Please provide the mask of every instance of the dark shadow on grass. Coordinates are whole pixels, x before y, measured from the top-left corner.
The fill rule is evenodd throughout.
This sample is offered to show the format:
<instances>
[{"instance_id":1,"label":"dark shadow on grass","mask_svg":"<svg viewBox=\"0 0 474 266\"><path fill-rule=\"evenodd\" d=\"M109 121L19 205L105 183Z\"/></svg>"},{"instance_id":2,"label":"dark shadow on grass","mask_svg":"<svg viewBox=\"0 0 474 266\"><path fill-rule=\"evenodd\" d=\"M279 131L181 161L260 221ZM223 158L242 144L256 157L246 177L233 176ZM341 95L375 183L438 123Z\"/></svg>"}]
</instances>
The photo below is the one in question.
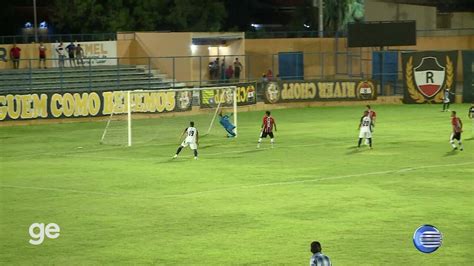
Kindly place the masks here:
<instances>
[{"instance_id":1,"label":"dark shadow on grass","mask_svg":"<svg viewBox=\"0 0 474 266\"><path fill-rule=\"evenodd\" d=\"M181 163L192 160L192 158L174 158L176 159L171 158L169 159L164 160L155 162L158 164L177 163Z\"/></svg>"},{"instance_id":2,"label":"dark shadow on grass","mask_svg":"<svg viewBox=\"0 0 474 266\"><path fill-rule=\"evenodd\" d=\"M245 154L254 153L261 152L267 150L271 150L271 148L265 148L257 149L257 148L253 150L248 150L240 152L238 153L241 154Z\"/></svg>"},{"instance_id":3,"label":"dark shadow on grass","mask_svg":"<svg viewBox=\"0 0 474 266\"><path fill-rule=\"evenodd\" d=\"M215 144L208 144L201 146L198 147L198 150L201 150L211 148L217 146L221 146L217 143Z\"/></svg>"},{"instance_id":4,"label":"dark shadow on grass","mask_svg":"<svg viewBox=\"0 0 474 266\"><path fill-rule=\"evenodd\" d=\"M456 150L452 150L450 151L445 153L444 157L453 156L457 154L457 151Z\"/></svg>"},{"instance_id":5,"label":"dark shadow on grass","mask_svg":"<svg viewBox=\"0 0 474 266\"><path fill-rule=\"evenodd\" d=\"M221 160L225 158L226 159L233 159L244 158L244 156L232 155L233 156L229 156L213 157L204 157L203 160Z\"/></svg>"},{"instance_id":6,"label":"dark shadow on grass","mask_svg":"<svg viewBox=\"0 0 474 266\"><path fill-rule=\"evenodd\" d=\"M473 141L474 139L474 137L470 137L472 138L464 139L464 141Z\"/></svg>"},{"instance_id":7,"label":"dark shadow on grass","mask_svg":"<svg viewBox=\"0 0 474 266\"><path fill-rule=\"evenodd\" d=\"M398 145L403 143L407 143L406 142L398 141L390 141L385 143L389 144Z\"/></svg>"},{"instance_id":8,"label":"dark shadow on grass","mask_svg":"<svg viewBox=\"0 0 474 266\"><path fill-rule=\"evenodd\" d=\"M346 148L350 151L346 152L346 155L351 155L359 153L362 151L360 147L359 149L357 146L353 146Z\"/></svg>"}]
</instances>

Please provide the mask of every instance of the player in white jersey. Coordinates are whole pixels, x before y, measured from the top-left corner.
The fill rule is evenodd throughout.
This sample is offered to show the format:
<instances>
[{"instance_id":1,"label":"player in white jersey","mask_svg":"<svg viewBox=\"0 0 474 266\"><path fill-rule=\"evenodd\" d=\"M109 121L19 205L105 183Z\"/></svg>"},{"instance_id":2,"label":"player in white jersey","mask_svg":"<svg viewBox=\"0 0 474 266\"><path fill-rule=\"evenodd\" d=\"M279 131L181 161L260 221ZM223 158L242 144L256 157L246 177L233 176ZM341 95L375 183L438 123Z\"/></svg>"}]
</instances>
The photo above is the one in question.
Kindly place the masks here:
<instances>
[{"instance_id":1,"label":"player in white jersey","mask_svg":"<svg viewBox=\"0 0 474 266\"><path fill-rule=\"evenodd\" d=\"M181 136L182 139L184 135L185 136L186 136L184 140L178 148L176 153L173 158L177 158L179 153L180 153L183 148L189 146L193 150L194 154L194 159L198 159L198 150L197 152L198 142L199 138L198 131L194 126L194 122L190 121L190 126L186 128Z\"/></svg>"},{"instance_id":2,"label":"player in white jersey","mask_svg":"<svg viewBox=\"0 0 474 266\"><path fill-rule=\"evenodd\" d=\"M364 116L362 116L360 121L359 128L360 132L359 135L358 147L360 148L363 138L367 139L368 141L369 146L372 150L372 135L371 131L372 123L372 119L371 119L368 111L364 111Z\"/></svg>"}]
</instances>

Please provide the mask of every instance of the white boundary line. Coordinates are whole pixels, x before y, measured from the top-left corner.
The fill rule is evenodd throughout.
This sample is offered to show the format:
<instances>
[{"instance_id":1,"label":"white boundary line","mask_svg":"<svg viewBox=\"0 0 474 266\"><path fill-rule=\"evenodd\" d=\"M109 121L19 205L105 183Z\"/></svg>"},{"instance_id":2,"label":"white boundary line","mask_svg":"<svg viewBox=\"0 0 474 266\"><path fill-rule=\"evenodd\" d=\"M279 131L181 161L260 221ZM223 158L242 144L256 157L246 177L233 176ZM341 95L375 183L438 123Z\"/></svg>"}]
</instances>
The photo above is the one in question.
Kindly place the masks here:
<instances>
[{"instance_id":1,"label":"white boundary line","mask_svg":"<svg viewBox=\"0 0 474 266\"><path fill-rule=\"evenodd\" d=\"M6 185L0 184L0 188L27 189L32 190L49 191L84 194L108 196L116 196L118 197L129 196L146 199L154 199L177 198L190 197L233 190L239 190L273 186L291 185L309 183L322 181L342 179L356 177L379 175L384 175L394 173L399 173L424 169L443 167L453 166L470 165L474 164L474 162L463 162L465 163L460 163L437 165L430 165L409 167L398 169L364 173L347 175L337 176L331 176L308 179L289 181L273 182L250 185L243 185L211 190L207 190L187 193L166 195L157 197L132 194L95 191L79 190L63 188L41 187Z\"/></svg>"},{"instance_id":2,"label":"white boundary line","mask_svg":"<svg viewBox=\"0 0 474 266\"><path fill-rule=\"evenodd\" d=\"M88 157L93 158L114 159L118 160L147 161L155 161L156 159L171 158L174 153L174 149L172 150L172 154L169 156L155 156L148 158L134 158L124 157L102 156L86 155L94 152L111 151L121 149L125 151L129 147L110 147L102 149L80 149L72 151L66 152L51 152L47 153L27 154L23 156L11 157L7 157L7 159L11 159L20 157L24 158L34 156L75 156L87 158ZM264 147L257 149L256 144L248 147L248 149L238 150L229 151L225 152L207 153L201 152L200 156L212 156L226 154L243 153L251 151L266 150L272 149L268 143L268 147ZM276 148L289 148L323 146L327 144L323 143L313 143L315 144L310 144L280 145L276 144ZM228 148L234 148L234 146L222 146L227 144L225 143L220 143L223 149ZM150 146L156 146L154 145L164 146L173 145L171 144L151 144ZM181 158L192 157L184 155L179 157ZM174 145L178 148L179 143ZM242 145L239 145L240 148Z\"/></svg>"}]
</instances>

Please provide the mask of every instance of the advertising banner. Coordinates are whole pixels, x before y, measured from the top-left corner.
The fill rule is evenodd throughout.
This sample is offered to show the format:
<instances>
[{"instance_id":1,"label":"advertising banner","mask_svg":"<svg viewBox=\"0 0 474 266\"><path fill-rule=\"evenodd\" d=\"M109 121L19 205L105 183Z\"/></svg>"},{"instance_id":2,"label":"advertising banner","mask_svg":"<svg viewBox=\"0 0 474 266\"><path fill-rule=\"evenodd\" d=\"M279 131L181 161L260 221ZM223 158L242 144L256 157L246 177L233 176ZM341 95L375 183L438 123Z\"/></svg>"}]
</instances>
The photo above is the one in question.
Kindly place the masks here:
<instances>
[{"instance_id":1,"label":"advertising banner","mask_svg":"<svg viewBox=\"0 0 474 266\"><path fill-rule=\"evenodd\" d=\"M306 81L289 81L269 82L263 85L264 93L264 98L266 103L281 103L290 102L313 101L344 101L367 100L376 100L376 90L375 83L370 80L334 80L330 81L312 80Z\"/></svg>"},{"instance_id":2,"label":"advertising banner","mask_svg":"<svg viewBox=\"0 0 474 266\"><path fill-rule=\"evenodd\" d=\"M233 95L231 89L214 89L210 88L209 90L202 90L200 94L200 108L212 108L217 107L220 101L222 107L223 106L226 107L233 106ZM255 81L250 83L240 83L236 85L237 89L237 106L251 105L256 104L257 97L256 96L256 85Z\"/></svg>"},{"instance_id":3,"label":"advertising banner","mask_svg":"<svg viewBox=\"0 0 474 266\"><path fill-rule=\"evenodd\" d=\"M408 52L402 53L403 76L404 82L404 103L442 103L445 88L454 94L455 93L457 58L457 51L425 51L423 52Z\"/></svg>"},{"instance_id":4,"label":"advertising banner","mask_svg":"<svg viewBox=\"0 0 474 266\"><path fill-rule=\"evenodd\" d=\"M117 114L122 114L127 113L128 109L127 91L101 91L99 92L75 92L47 93L9 94L0 95L0 121L13 120L23 120L43 118L70 118L83 117L106 116L112 113ZM131 109L132 113L159 113L191 110L192 96L190 92L143 92L136 91L131 93Z\"/></svg>"}]
</instances>

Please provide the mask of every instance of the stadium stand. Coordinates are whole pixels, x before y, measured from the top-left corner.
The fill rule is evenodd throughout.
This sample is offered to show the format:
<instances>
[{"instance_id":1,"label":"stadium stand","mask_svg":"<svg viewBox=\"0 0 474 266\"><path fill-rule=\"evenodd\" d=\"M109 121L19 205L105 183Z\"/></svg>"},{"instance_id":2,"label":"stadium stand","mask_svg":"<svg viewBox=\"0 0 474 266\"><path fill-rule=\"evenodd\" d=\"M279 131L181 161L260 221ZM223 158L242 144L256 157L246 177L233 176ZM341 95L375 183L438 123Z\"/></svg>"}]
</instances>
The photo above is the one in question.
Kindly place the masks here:
<instances>
[{"instance_id":1,"label":"stadium stand","mask_svg":"<svg viewBox=\"0 0 474 266\"><path fill-rule=\"evenodd\" d=\"M0 91L16 92L27 91L53 91L73 89L90 89L99 90L118 89L122 90L145 89L164 89L174 87L184 87L185 83L179 83L167 78L167 75L161 73L157 70L148 71L147 67L132 65L122 65L118 66L97 66L81 68L62 68L36 69L30 70L26 69L16 70L6 70L0 71Z\"/></svg>"}]
</instances>

